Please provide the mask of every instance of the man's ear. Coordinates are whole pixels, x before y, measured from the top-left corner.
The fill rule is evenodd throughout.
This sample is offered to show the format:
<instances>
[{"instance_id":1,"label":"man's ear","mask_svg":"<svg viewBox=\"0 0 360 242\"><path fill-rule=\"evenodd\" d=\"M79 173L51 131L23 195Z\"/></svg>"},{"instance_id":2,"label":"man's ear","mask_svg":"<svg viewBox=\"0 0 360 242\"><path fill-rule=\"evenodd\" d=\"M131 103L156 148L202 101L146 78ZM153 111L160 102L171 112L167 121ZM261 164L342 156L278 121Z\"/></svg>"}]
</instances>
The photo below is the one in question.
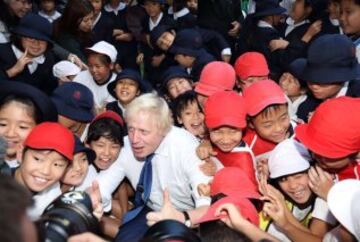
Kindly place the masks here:
<instances>
[{"instance_id":1,"label":"man's ear","mask_svg":"<svg viewBox=\"0 0 360 242\"><path fill-rule=\"evenodd\" d=\"M24 148L23 144L19 144L19 149L17 150L16 157L17 160L20 164L22 161L22 160Z\"/></svg>"}]
</instances>

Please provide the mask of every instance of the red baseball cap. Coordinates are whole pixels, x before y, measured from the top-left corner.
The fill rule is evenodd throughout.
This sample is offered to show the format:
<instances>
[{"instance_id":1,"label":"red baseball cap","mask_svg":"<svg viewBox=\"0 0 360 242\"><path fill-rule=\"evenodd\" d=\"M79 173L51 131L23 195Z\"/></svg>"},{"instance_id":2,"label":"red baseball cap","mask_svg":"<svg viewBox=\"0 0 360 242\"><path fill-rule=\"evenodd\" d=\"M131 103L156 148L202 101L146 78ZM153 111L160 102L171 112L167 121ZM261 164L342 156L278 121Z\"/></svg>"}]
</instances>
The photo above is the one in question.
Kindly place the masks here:
<instances>
[{"instance_id":1,"label":"red baseball cap","mask_svg":"<svg viewBox=\"0 0 360 242\"><path fill-rule=\"evenodd\" d=\"M255 184L251 181L249 177L244 171L239 168L235 167L225 167L218 171L215 175L211 184L210 195L213 196L217 194L222 193L228 196L241 196L244 198L250 198L259 199L260 195Z\"/></svg>"},{"instance_id":2,"label":"red baseball cap","mask_svg":"<svg viewBox=\"0 0 360 242\"><path fill-rule=\"evenodd\" d=\"M303 124L299 125L295 128L296 138L308 148L315 153L328 158L342 158L360 151L360 98L342 97L326 100L317 108L308 124Z\"/></svg>"},{"instance_id":3,"label":"red baseball cap","mask_svg":"<svg viewBox=\"0 0 360 242\"><path fill-rule=\"evenodd\" d=\"M286 104L287 102L285 94L281 88L278 84L271 80L262 80L254 83L243 91L243 96L245 99L247 110L247 114L250 116L254 116L258 114L269 105L278 104Z\"/></svg>"},{"instance_id":4,"label":"red baseball cap","mask_svg":"<svg viewBox=\"0 0 360 242\"><path fill-rule=\"evenodd\" d=\"M255 207L251 202L250 200L241 196L237 196L233 195L234 196L228 196L221 199L212 204L208 210L207 210L206 214L197 221L197 223L202 223L217 220L219 220L229 216L226 214L221 214L217 216L215 214L217 209L222 205L228 203L235 204L233 205L237 206L240 211L241 215L252 223L257 226L259 225L259 216L257 211Z\"/></svg>"},{"instance_id":5,"label":"red baseball cap","mask_svg":"<svg viewBox=\"0 0 360 242\"><path fill-rule=\"evenodd\" d=\"M268 76L269 74L269 70L267 62L263 54L262 54L258 52L247 52L238 57L236 61L234 66L236 74L241 80L244 80L252 76Z\"/></svg>"},{"instance_id":6,"label":"red baseball cap","mask_svg":"<svg viewBox=\"0 0 360 242\"><path fill-rule=\"evenodd\" d=\"M113 111L109 110L107 111L106 111L96 116L91 123L91 124L100 119L107 118L109 118L113 120L119 124L123 127L124 127L124 122L120 115Z\"/></svg>"},{"instance_id":7,"label":"red baseball cap","mask_svg":"<svg viewBox=\"0 0 360 242\"><path fill-rule=\"evenodd\" d=\"M196 92L205 96L210 96L215 93L220 91L227 90L229 91L234 89L236 74L235 76L235 71L231 65L227 63L219 61L214 61L207 64L203 69L201 73L199 81L196 85L195 90Z\"/></svg>"},{"instance_id":8,"label":"red baseball cap","mask_svg":"<svg viewBox=\"0 0 360 242\"><path fill-rule=\"evenodd\" d=\"M246 127L246 110L244 98L233 91L220 91L210 96L205 103L204 109L206 126L209 128L215 128L221 126L226 125L237 128L241 128L241 129Z\"/></svg>"},{"instance_id":9,"label":"red baseball cap","mask_svg":"<svg viewBox=\"0 0 360 242\"><path fill-rule=\"evenodd\" d=\"M34 127L24 142L24 147L29 147L35 149L39 149L54 150L61 154L71 161L73 160L73 155L75 143L74 137L71 131L65 127L58 123L52 122L44 122Z\"/></svg>"}]
</instances>

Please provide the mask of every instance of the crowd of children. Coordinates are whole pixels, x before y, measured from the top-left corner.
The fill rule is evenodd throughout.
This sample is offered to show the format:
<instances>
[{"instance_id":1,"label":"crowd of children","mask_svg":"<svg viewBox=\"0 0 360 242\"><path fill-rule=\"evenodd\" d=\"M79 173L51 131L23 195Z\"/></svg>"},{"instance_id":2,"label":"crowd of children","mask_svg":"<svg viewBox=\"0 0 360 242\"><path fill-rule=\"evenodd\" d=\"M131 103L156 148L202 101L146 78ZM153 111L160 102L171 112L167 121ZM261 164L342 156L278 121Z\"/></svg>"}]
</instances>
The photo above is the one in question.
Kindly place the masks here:
<instances>
[{"instance_id":1,"label":"crowd of children","mask_svg":"<svg viewBox=\"0 0 360 242\"><path fill-rule=\"evenodd\" d=\"M257 0L253 1L151 0L0 0L0 135L7 143L0 174L10 176L29 191L34 202L27 210L27 215L35 222L49 204L62 193L74 190L103 192L103 188L98 186L97 177L107 172L118 159L128 139L127 109L133 101L147 93L156 93L172 112L173 125L187 131L198 145L194 152L202 162L198 169L213 181L200 184L195 193L211 198L211 203L199 219L192 220L185 211L185 226L192 226L195 232L188 241L231 241L356 241L360 239L360 211L356 202L360 197L360 155L360 0ZM118 233L122 228L124 215L135 207L138 188L129 177L117 185L109 203L93 203L94 213L101 223L101 238L118 240ZM184 223L175 212L163 214L170 209L173 198L164 196L160 215L151 214L150 224L157 220L174 219ZM140 130L146 145L153 138L148 130Z\"/></svg>"}]
</instances>

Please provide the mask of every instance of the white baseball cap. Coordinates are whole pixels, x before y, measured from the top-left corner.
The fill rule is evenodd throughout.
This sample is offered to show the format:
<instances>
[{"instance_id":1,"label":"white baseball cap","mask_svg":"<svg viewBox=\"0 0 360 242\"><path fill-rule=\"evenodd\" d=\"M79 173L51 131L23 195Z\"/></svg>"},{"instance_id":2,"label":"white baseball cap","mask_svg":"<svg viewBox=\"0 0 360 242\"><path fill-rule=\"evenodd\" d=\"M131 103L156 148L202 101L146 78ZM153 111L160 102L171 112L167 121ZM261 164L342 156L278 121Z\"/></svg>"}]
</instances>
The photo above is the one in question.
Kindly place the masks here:
<instances>
[{"instance_id":1,"label":"white baseball cap","mask_svg":"<svg viewBox=\"0 0 360 242\"><path fill-rule=\"evenodd\" d=\"M277 145L271 153L268 161L268 165L270 174L270 178L275 179L284 176L293 174L307 170L310 166L309 161L312 159L308 151L302 144L298 142L293 139L286 139Z\"/></svg>"},{"instance_id":2,"label":"white baseball cap","mask_svg":"<svg viewBox=\"0 0 360 242\"><path fill-rule=\"evenodd\" d=\"M340 223L350 232L355 236L358 241L360 241L360 207L358 204L360 200L360 181L353 179L347 179L336 183L333 185L328 194L327 199L328 205L331 212Z\"/></svg>"},{"instance_id":3,"label":"white baseball cap","mask_svg":"<svg viewBox=\"0 0 360 242\"><path fill-rule=\"evenodd\" d=\"M81 72L81 70L78 66L71 62L66 60L56 63L53 67L53 75L58 78L69 76L74 76Z\"/></svg>"},{"instance_id":4,"label":"white baseball cap","mask_svg":"<svg viewBox=\"0 0 360 242\"><path fill-rule=\"evenodd\" d=\"M111 44L105 41L99 41L91 47L86 49L106 55L110 58L112 63L115 63L116 61L117 55L117 51L115 47Z\"/></svg>"}]
</instances>

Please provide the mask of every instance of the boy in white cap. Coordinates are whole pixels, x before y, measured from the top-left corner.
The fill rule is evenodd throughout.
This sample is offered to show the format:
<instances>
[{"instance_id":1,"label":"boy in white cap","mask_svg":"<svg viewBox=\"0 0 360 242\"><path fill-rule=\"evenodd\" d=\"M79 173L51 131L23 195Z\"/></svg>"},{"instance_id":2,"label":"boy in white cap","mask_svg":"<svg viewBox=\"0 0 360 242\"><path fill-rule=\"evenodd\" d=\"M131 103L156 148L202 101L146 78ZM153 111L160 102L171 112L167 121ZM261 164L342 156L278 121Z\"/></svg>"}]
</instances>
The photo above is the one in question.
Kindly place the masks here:
<instances>
[{"instance_id":1,"label":"boy in white cap","mask_svg":"<svg viewBox=\"0 0 360 242\"><path fill-rule=\"evenodd\" d=\"M76 76L78 74L81 72L81 69L75 64L69 61L65 60L57 63L53 66L53 75L58 79L59 85L64 84L62 83L73 81L73 80Z\"/></svg>"}]
</instances>

